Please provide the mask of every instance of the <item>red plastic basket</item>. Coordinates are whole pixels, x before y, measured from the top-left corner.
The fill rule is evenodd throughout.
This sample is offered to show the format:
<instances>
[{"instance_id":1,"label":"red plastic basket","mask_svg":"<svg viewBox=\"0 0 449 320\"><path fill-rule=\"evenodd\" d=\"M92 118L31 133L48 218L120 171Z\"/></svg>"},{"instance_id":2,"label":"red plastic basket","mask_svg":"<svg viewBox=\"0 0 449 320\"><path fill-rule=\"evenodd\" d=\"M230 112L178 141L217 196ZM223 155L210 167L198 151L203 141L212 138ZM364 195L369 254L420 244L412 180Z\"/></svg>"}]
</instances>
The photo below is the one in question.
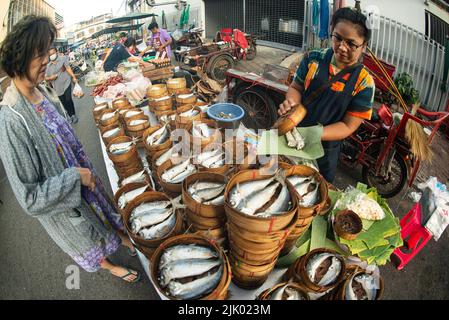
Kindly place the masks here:
<instances>
[{"instance_id":1,"label":"red plastic basket","mask_svg":"<svg viewBox=\"0 0 449 320\"><path fill-rule=\"evenodd\" d=\"M387 91L389 86L388 83L389 83L386 77L385 77L380 69L375 63L373 59L369 54L366 53L364 54L363 63L367 69L368 68L374 79L374 80L376 87L382 91L386 92ZM393 75L396 70L396 67L383 61L381 61L382 64L385 69L390 77L393 78Z\"/></svg>"}]
</instances>

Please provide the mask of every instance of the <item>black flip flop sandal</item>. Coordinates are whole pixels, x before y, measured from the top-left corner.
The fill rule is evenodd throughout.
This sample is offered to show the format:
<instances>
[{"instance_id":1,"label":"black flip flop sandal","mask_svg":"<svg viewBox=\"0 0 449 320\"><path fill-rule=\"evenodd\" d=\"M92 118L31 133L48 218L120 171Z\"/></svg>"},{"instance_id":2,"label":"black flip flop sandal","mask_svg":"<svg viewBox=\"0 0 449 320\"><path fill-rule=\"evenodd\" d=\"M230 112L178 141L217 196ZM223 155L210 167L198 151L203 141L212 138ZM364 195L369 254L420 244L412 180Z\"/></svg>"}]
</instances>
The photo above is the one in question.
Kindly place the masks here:
<instances>
[{"instance_id":1,"label":"black flip flop sandal","mask_svg":"<svg viewBox=\"0 0 449 320\"><path fill-rule=\"evenodd\" d=\"M128 268L125 269L129 272L125 275L118 278L120 278L129 283L135 283L139 281L141 276L139 272ZM125 279L129 276L131 275L135 275L137 277L134 280L130 281ZM137 272L136 273L136 274L133 273L133 271Z\"/></svg>"}]
</instances>

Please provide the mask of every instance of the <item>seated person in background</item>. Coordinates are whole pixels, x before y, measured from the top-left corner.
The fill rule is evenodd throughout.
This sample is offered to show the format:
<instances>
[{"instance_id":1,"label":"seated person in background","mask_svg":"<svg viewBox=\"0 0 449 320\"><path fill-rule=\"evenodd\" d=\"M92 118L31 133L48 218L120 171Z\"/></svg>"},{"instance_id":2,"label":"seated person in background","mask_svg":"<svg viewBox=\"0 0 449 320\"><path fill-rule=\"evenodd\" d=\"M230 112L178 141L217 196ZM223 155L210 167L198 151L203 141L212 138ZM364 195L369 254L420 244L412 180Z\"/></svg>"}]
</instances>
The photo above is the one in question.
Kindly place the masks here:
<instances>
[{"instance_id":1,"label":"seated person in background","mask_svg":"<svg viewBox=\"0 0 449 320\"><path fill-rule=\"evenodd\" d=\"M125 60L129 62L136 62L145 67L150 65L139 58L134 56L131 52L136 51L136 42L134 38L130 37L124 42L123 45L119 43L114 46L108 53L105 57L103 67L105 72L112 71L116 71L117 66Z\"/></svg>"}]
</instances>

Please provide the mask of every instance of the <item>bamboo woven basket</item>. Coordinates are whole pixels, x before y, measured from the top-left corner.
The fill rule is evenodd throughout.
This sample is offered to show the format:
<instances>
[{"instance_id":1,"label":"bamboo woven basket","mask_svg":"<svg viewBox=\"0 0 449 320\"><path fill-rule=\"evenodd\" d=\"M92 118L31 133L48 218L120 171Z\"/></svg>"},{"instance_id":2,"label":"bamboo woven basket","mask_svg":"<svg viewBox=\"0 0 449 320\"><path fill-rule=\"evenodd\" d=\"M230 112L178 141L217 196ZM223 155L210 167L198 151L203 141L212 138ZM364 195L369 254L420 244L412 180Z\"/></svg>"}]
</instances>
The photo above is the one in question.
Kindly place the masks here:
<instances>
[{"instance_id":1,"label":"bamboo woven basket","mask_svg":"<svg viewBox=\"0 0 449 320\"><path fill-rule=\"evenodd\" d=\"M120 97L122 98L118 98L112 101L112 105L113 109L122 109L126 108L131 105L130 104L128 99L124 97Z\"/></svg>"},{"instance_id":2,"label":"bamboo woven basket","mask_svg":"<svg viewBox=\"0 0 449 320\"><path fill-rule=\"evenodd\" d=\"M160 156L161 156L170 148L168 148L164 150L160 150L155 152L148 155L148 162L150 165L152 170L154 171L157 169L156 162Z\"/></svg>"},{"instance_id":3,"label":"bamboo woven basket","mask_svg":"<svg viewBox=\"0 0 449 320\"><path fill-rule=\"evenodd\" d=\"M261 292L257 298L257 300L270 300L272 293L273 293L279 288L283 287L288 284L286 283L288 282L285 282L278 284L271 288L265 289L262 293ZM310 298L306 288L302 285L299 283L291 282L287 287L292 288L299 292L300 295L302 296L303 300L310 300Z\"/></svg>"},{"instance_id":4,"label":"bamboo woven basket","mask_svg":"<svg viewBox=\"0 0 449 320\"><path fill-rule=\"evenodd\" d=\"M172 110L172 109L174 105L172 97L169 95L156 99L154 99L149 102L149 104L153 111L163 111Z\"/></svg>"},{"instance_id":5,"label":"bamboo woven basket","mask_svg":"<svg viewBox=\"0 0 449 320\"><path fill-rule=\"evenodd\" d=\"M126 130L129 132L142 132L151 126L150 125L149 117L145 115L143 115L139 118L128 121L126 121ZM141 124L135 125L130 125L131 121L136 120L141 120L146 120L146 122Z\"/></svg>"},{"instance_id":6,"label":"bamboo woven basket","mask_svg":"<svg viewBox=\"0 0 449 320\"><path fill-rule=\"evenodd\" d=\"M247 264L234 257L231 252L229 255L230 264L231 264L233 278L232 279L233 283L239 287L245 289L255 289L261 286L267 279L269 275L275 266L276 260L272 263L260 266L255 266Z\"/></svg>"},{"instance_id":7,"label":"bamboo woven basket","mask_svg":"<svg viewBox=\"0 0 449 320\"><path fill-rule=\"evenodd\" d=\"M127 205L123 211L123 219L125 227L129 235L135 243L145 248L152 249L156 248L162 243L166 240L183 232L182 227L182 213L180 209L177 209L175 213L176 215L176 223L173 229L164 237L159 239L147 240L143 238L138 235L132 233L130 224L129 223L129 217L131 216L132 210L144 202L161 201L171 200L163 193L153 191L149 191L135 198L132 202ZM146 257L150 259L152 257Z\"/></svg>"},{"instance_id":8,"label":"bamboo woven basket","mask_svg":"<svg viewBox=\"0 0 449 320\"><path fill-rule=\"evenodd\" d=\"M145 191L152 191L150 185L144 182L138 182L134 183L131 183L124 186L118 189L114 196L114 203L117 209L123 218L123 211L126 207L122 209L120 209L119 204L118 202L120 197L125 193L138 189L142 187L147 186L147 190Z\"/></svg>"},{"instance_id":9,"label":"bamboo woven basket","mask_svg":"<svg viewBox=\"0 0 449 320\"><path fill-rule=\"evenodd\" d=\"M145 171L143 175L144 176L144 180L139 182L143 182L150 185L151 181L149 177L147 172ZM118 186L121 187L122 187L128 184L132 183L134 182L130 182L126 184L123 184L123 183L127 177L120 177L120 179L118 181ZM145 170L140 170L143 171Z\"/></svg>"},{"instance_id":10,"label":"bamboo woven basket","mask_svg":"<svg viewBox=\"0 0 449 320\"><path fill-rule=\"evenodd\" d=\"M177 106L180 106L188 104L193 104L197 102L197 97L191 90L187 89L183 90L180 90L178 91L176 96L175 97ZM184 95L189 95L185 97L184 96Z\"/></svg>"},{"instance_id":11,"label":"bamboo woven basket","mask_svg":"<svg viewBox=\"0 0 449 320\"><path fill-rule=\"evenodd\" d=\"M244 214L233 208L229 203L229 196L232 189L239 183L266 179L271 177L274 175L264 175L262 170L245 170L236 174L232 177L227 185L225 192L225 208L228 219L230 221L242 228L254 232L267 232L278 231L287 227L295 216L297 209L297 203L296 199L293 195L294 191L289 183L287 185L290 191L292 202L292 208L287 213L266 218L257 217Z\"/></svg>"},{"instance_id":12,"label":"bamboo woven basket","mask_svg":"<svg viewBox=\"0 0 449 320\"><path fill-rule=\"evenodd\" d=\"M110 113L114 113L114 116L106 120L102 120L102 118L100 118L99 123L102 127L111 126L109 125L117 124L118 126L119 122L119 116L118 112L110 111L106 112L103 112L101 116L102 117L107 114Z\"/></svg>"},{"instance_id":13,"label":"bamboo woven basket","mask_svg":"<svg viewBox=\"0 0 449 320\"><path fill-rule=\"evenodd\" d=\"M99 123L102 113L108 110L109 108L109 107L107 102L96 105L92 108L93 118L94 116L94 121L97 123Z\"/></svg>"},{"instance_id":14,"label":"bamboo woven basket","mask_svg":"<svg viewBox=\"0 0 449 320\"><path fill-rule=\"evenodd\" d=\"M116 167L116 171L120 179L124 179L140 172L143 170L143 167L141 163L138 163L128 168L124 168Z\"/></svg>"},{"instance_id":15,"label":"bamboo woven basket","mask_svg":"<svg viewBox=\"0 0 449 320\"><path fill-rule=\"evenodd\" d=\"M208 239L212 239L216 241L220 239L227 238L227 236L226 229L223 227L222 227L215 229L201 230L194 228L194 233L204 237Z\"/></svg>"},{"instance_id":16,"label":"bamboo woven basket","mask_svg":"<svg viewBox=\"0 0 449 320\"><path fill-rule=\"evenodd\" d=\"M307 109L306 109L301 105L300 105L291 109L289 112L278 119L273 126L273 128L278 130L278 136L282 136L294 129L305 117L307 113Z\"/></svg>"},{"instance_id":17,"label":"bamboo woven basket","mask_svg":"<svg viewBox=\"0 0 449 320\"><path fill-rule=\"evenodd\" d=\"M157 125L148 128L144 131L143 136L144 145L148 155L150 155L150 157L157 152L163 150L165 150L171 147L173 143L171 139L170 138L170 133L169 131L169 136L166 141L161 144L157 145L148 145L147 142L147 138L152 134L158 130L162 128L162 126L161 125Z\"/></svg>"},{"instance_id":18,"label":"bamboo woven basket","mask_svg":"<svg viewBox=\"0 0 449 320\"><path fill-rule=\"evenodd\" d=\"M179 112L179 110L176 112L178 113L175 119L176 128L181 129L183 129L187 131L188 127L190 126L193 121L200 121L202 116L201 115L201 111L199 111L196 115L188 117L179 115L181 114L185 111ZM192 108L195 109L196 107ZM187 106L192 106L190 105L189 105Z\"/></svg>"},{"instance_id":19,"label":"bamboo woven basket","mask_svg":"<svg viewBox=\"0 0 449 320\"><path fill-rule=\"evenodd\" d=\"M346 279L339 285L335 293L333 298L336 300L346 300L345 296L346 294L347 287L349 286L352 276L353 277L366 273L366 270L363 269L359 267L355 267L349 266L351 267L347 267L348 272L347 273ZM377 289L377 294L375 300L381 300L382 297L384 292L384 281L382 277L380 275L379 282L379 289Z\"/></svg>"},{"instance_id":20,"label":"bamboo woven basket","mask_svg":"<svg viewBox=\"0 0 449 320\"><path fill-rule=\"evenodd\" d=\"M284 280L288 280L292 278L296 281L304 285L309 291L318 293L322 293L335 288L342 282L345 276L346 270L345 262L342 256L335 251L330 249L324 248L319 248L311 251L305 255L299 258L292 264L284 275ZM336 255L340 261L342 265L340 273L335 282L327 286L319 286L311 281L308 277L306 269L307 263L311 257L320 253L330 253Z\"/></svg>"},{"instance_id":21,"label":"bamboo woven basket","mask_svg":"<svg viewBox=\"0 0 449 320\"><path fill-rule=\"evenodd\" d=\"M122 126L116 124L106 127L102 128L104 129L106 129L101 132L101 137L105 145L108 145L114 138L127 135L126 134L124 129ZM111 136L107 137L104 136L104 134L111 130L115 129L118 128L119 130L117 133Z\"/></svg>"},{"instance_id":22,"label":"bamboo woven basket","mask_svg":"<svg viewBox=\"0 0 449 320\"><path fill-rule=\"evenodd\" d=\"M325 207L326 203L328 200L328 186L326 182L322 176L318 172L312 168L304 165L295 165L286 170L286 177L294 175L298 175L307 176L316 175L320 183L320 202L312 207L302 207L298 205L299 214L299 218L309 218L316 215L320 213L321 209ZM299 196L296 191L295 193L299 199ZM286 182L291 185L288 181Z\"/></svg>"},{"instance_id":23,"label":"bamboo woven basket","mask_svg":"<svg viewBox=\"0 0 449 320\"><path fill-rule=\"evenodd\" d=\"M136 108L131 108L133 109L128 109L124 114L123 118L125 122L128 122L132 120L139 119L143 119L145 115L143 110ZM133 112L139 112L140 113L133 115L131 115L131 112L135 113Z\"/></svg>"},{"instance_id":24,"label":"bamboo woven basket","mask_svg":"<svg viewBox=\"0 0 449 320\"><path fill-rule=\"evenodd\" d=\"M158 84L150 86L147 90L147 97L151 99L157 99L165 96L168 95L168 91L166 85L164 84Z\"/></svg>"},{"instance_id":25,"label":"bamboo woven basket","mask_svg":"<svg viewBox=\"0 0 449 320\"><path fill-rule=\"evenodd\" d=\"M168 79L166 83L169 93L174 94L172 93L176 90L185 89L187 85L186 80L185 78L171 78L173 79Z\"/></svg>"},{"instance_id":26,"label":"bamboo woven basket","mask_svg":"<svg viewBox=\"0 0 449 320\"><path fill-rule=\"evenodd\" d=\"M225 211L223 205L206 205L198 202L191 197L188 191L188 187L197 181L227 183L227 177L216 173L204 172L199 172L193 174L189 176L183 181L182 188L182 198L183 202L187 207L191 211L197 215L206 218L211 218L226 219Z\"/></svg>"},{"instance_id":27,"label":"bamboo woven basket","mask_svg":"<svg viewBox=\"0 0 449 320\"><path fill-rule=\"evenodd\" d=\"M255 253L241 249L234 243L232 239L229 240L230 246L230 250L233 255L239 260L251 265L258 266L265 265L277 260L279 253L279 249L275 250L271 252L259 254L260 253Z\"/></svg>"},{"instance_id":28,"label":"bamboo woven basket","mask_svg":"<svg viewBox=\"0 0 449 320\"><path fill-rule=\"evenodd\" d=\"M223 300L227 298L228 292L228 288L230 284L232 276L231 271L231 267L228 258L215 242L198 235L186 234L172 237L163 242L155 251L150 262L151 268L151 273L152 281L156 286L159 292L161 292L167 298L171 300L178 300L166 293L164 289L159 285L158 276L160 259L164 251L165 250L173 246L183 244L183 245L194 244L208 247L218 253L220 258L223 260L223 275L217 287L210 293L198 300Z\"/></svg>"},{"instance_id":29,"label":"bamboo woven basket","mask_svg":"<svg viewBox=\"0 0 449 320\"><path fill-rule=\"evenodd\" d=\"M231 239L238 244L239 248L246 251L263 253L266 252L273 251L277 249L281 249L284 244L285 240L276 240L264 242L256 242L243 238L242 236L235 232L233 228L229 226L230 224L228 221L227 225L228 237L231 241Z\"/></svg>"},{"instance_id":30,"label":"bamboo woven basket","mask_svg":"<svg viewBox=\"0 0 449 320\"><path fill-rule=\"evenodd\" d=\"M226 219L221 218L206 218L198 215L187 208L186 211L186 216L189 223L193 225L196 229L203 230L215 229L223 227L226 223Z\"/></svg>"},{"instance_id":31,"label":"bamboo woven basket","mask_svg":"<svg viewBox=\"0 0 449 320\"><path fill-rule=\"evenodd\" d=\"M156 172L158 180L160 184L164 191L169 192L173 194L177 194L178 195L182 193L182 182L177 184L168 183L162 180L162 174L167 170L174 166L174 164L170 161L172 160L167 160L167 161L157 168Z\"/></svg>"},{"instance_id":32,"label":"bamboo woven basket","mask_svg":"<svg viewBox=\"0 0 449 320\"><path fill-rule=\"evenodd\" d=\"M192 146L194 145L201 146L201 150L202 149L210 144L218 142L222 144L222 135L220 131L217 123L215 120L203 119L199 118L201 119L190 122L186 129L188 133L189 139ZM210 137L203 139L199 137L194 137L192 131L195 124L205 124L214 131ZM199 108L195 107L194 109L198 110Z\"/></svg>"},{"instance_id":33,"label":"bamboo woven basket","mask_svg":"<svg viewBox=\"0 0 449 320\"><path fill-rule=\"evenodd\" d=\"M297 241L309 228L311 224L309 224L304 227L298 227L296 226L292 232L287 238L283 247L280 253L280 257L288 253L292 250L295 245Z\"/></svg>"},{"instance_id":34,"label":"bamboo woven basket","mask_svg":"<svg viewBox=\"0 0 449 320\"><path fill-rule=\"evenodd\" d=\"M265 243L271 245L268 247L278 246L279 244L283 245L288 236L291 231L292 226L286 228L282 230L269 232L257 232L251 231L244 229L237 225L231 220L230 221L228 217L228 228L232 233L237 235L239 239L242 239L246 241L250 241L254 243L261 244Z\"/></svg>"},{"instance_id":35,"label":"bamboo woven basket","mask_svg":"<svg viewBox=\"0 0 449 320\"><path fill-rule=\"evenodd\" d=\"M135 145L132 145L130 150L127 152L123 154L117 155L115 155L109 152L111 145L115 144L128 142L132 142L134 140L130 137L126 136L123 136L115 138L108 144L107 149L107 153L109 157L114 163L114 164L121 163L127 163L125 162L130 161L134 158L138 157L137 149Z\"/></svg>"}]
</instances>

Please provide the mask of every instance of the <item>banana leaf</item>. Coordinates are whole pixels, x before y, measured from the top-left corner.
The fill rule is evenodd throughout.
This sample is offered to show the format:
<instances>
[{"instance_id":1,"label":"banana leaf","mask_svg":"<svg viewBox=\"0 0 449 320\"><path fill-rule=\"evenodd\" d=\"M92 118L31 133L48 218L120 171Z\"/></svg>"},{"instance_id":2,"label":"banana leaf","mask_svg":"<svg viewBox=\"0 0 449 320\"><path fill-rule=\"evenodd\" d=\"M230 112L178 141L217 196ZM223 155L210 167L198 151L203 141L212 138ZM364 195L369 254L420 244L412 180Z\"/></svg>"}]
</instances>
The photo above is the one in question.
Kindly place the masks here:
<instances>
[{"instance_id":1,"label":"banana leaf","mask_svg":"<svg viewBox=\"0 0 449 320\"><path fill-rule=\"evenodd\" d=\"M318 248L322 248L325 246L326 242L327 227L328 227L327 221L322 217L321 216L317 216L313 219L312 223L311 240L310 246L310 250L313 250Z\"/></svg>"},{"instance_id":2,"label":"banana leaf","mask_svg":"<svg viewBox=\"0 0 449 320\"><path fill-rule=\"evenodd\" d=\"M288 254L282 257L278 258L276 265L276 267L281 268L288 267L296 261L297 259L306 254L310 251L310 239L309 237L302 245L298 247L296 247Z\"/></svg>"},{"instance_id":3,"label":"banana leaf","mask_svg":"<svg viewBox=\"0 0 449 320\"><path fill-rule=\"evenodd\" d=\"M321 143L321 138L323 130L323 125L316 125L318 126L296 128L306 141L304 149L298 150L295 148L288 147L285 136L278 136L277 131L274 130L264 131L258 145L257 153L260 155L284 155L302 158L309 160L314 160L320 158L324 155L324 150Z\"/></svg>"}]
</instances>

